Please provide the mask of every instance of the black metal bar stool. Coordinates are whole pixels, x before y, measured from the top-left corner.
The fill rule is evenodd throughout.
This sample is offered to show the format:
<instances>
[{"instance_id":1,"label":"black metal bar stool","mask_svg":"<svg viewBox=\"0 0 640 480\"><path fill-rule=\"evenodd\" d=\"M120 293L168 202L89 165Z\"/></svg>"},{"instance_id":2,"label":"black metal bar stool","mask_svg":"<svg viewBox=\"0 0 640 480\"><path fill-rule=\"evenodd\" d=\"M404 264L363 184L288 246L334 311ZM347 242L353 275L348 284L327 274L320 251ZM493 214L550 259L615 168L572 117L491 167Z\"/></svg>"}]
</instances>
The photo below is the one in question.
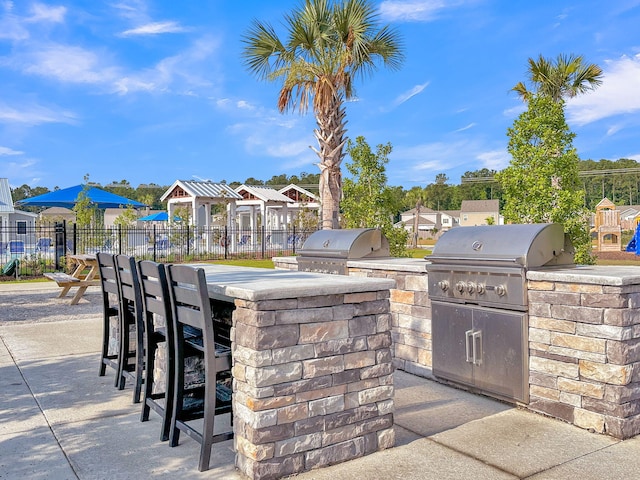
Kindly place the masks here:
<instances>
[{"instance_id":1,"label":"black metal bar stool","mask_svg":"<svg viewBox=\"0 0 640 480\"><path fill-rule=\"evenodd\" d=\"M172 447L178 444L181 431L201 444L198 470L208 470L212 445L233 438L233 430L214 435L214 420L216 415L232 414L232 400L231 389L222 381L224 376L231 378L231 349L216 342L204 270L184 265L168 265L167 271L174 329L175 369L173 411L170 428L170 443ZM204 369L204 384L185 386L185 361L187 357L195 354L201 355ZM202 432L186 422L203 417Z\"/></svg>"},{"instance_id":2,"label":"black metal bar stool","mask_svg":"<svg viewBox=\"0 0 640 480\"><path fill-rule=\"evenodd\" d=\"M172 410L174 378L174 364L173 325L165 265L150 261L139 261L137 265L143 308L144 334L144 353L145 379L142 404L141 421L148 421L151 409L162 417L161 441L169 440L171 414ZM156 357L163 343L165 348L164 377L164 389L161 379L156 379Z\"/></svg>"},{"instance_id":3,"label":"black metal bar stool","mask_svg":"<svg viewBox=\"0 0 640 480\"><path fill-rule=\"evenodd\" d=\"M104 376L106 372L106 366L110 366L118 372L120 368L119 365L120 358L119 351L119 345L111 345L111 319L115 318L119 321L119 292L116 268L114 255L101 252L97 254L98 266L102 294L103 312L103 338L99 376ZM118 342L118 336L113 336L114 340Z\"/></svg>"},{"instance_id":4,"label":"black metal bar stool","mask_svg":"<svg viewBox=\"0 0 640 480\"><path fill-rule=\"evenodd\" d=\"M115 261L120 294L120 362L117 377L117 389L124 389L127 378L133 381L133 403L140 403L143 380L144 364L143 343L144 329L142 300L135 259L126 255L116 255ZM132 350L130 337L132 326L135 330L135 339L134 349Z\"/></svg>"}]
</instances>

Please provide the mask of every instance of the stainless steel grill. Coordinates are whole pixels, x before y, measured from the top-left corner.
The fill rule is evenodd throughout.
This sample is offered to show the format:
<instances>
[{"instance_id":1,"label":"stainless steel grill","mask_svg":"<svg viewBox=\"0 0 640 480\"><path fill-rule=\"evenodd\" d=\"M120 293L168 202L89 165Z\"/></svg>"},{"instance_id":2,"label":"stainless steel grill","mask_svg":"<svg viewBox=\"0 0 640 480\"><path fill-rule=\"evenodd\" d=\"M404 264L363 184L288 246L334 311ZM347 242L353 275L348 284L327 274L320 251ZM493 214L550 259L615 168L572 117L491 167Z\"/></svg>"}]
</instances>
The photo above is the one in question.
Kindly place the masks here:
<instances>
[{"instance_id":1,"label":"stainless steel grill","mask_svg":"<svg viewBox=\"0 0 640 480\"><path fill-rule=\"evenodd\" d=\"M433 374L504 399L528 402L528 330L526 270L573 264L573 249L560 224L528 224L472 227L457 227L442 235L428 259L428 290L432 305Z\"/></svg>"},{"instance_id":2,"label":"stainless steel grill","mask_svg":"<svg viewBox=\"0 0 640 480\"><path fill-rule=\"evenodd\" d=\"M347 261L351 259L389 257L389 242L379 229L339 229L337 230L321 230L314 233L306 240L303 246L298 252L298 270L325 273L347 275Z\"/></svg>"}]
</instances>

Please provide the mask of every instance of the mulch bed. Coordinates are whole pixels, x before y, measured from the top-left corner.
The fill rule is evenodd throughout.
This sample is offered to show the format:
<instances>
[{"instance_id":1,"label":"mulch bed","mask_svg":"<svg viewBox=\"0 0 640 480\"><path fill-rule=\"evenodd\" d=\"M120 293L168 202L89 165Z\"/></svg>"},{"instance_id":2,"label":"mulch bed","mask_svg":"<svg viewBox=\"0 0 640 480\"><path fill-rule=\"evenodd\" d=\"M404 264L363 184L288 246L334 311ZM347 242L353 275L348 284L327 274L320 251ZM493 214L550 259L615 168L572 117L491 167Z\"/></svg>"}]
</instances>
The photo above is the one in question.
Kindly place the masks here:
<instances>
[{"instance_id":1,"label":"mulch bed","mask_svg":"<svg viewBox=\"0 0 640 480\"><path fill-rule=\"evenodd\" d=\"M640 256L637 256L634 252L618 251L620 252L614 251L610 252L599 252L595 253L597 258L603 260L610 260L636 262L640 263Z\"/></svg>"}]
</instances>

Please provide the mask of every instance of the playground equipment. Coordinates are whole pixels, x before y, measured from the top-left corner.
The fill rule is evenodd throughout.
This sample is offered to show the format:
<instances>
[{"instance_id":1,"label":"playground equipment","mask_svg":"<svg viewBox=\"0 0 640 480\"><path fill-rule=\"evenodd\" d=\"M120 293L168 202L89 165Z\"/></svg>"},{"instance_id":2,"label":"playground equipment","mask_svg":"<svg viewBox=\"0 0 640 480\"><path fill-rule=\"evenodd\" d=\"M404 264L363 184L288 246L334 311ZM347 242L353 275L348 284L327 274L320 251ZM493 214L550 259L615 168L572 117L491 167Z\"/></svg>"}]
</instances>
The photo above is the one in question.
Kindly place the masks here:
<instances>
[{"instance_id":1,"label":"playground equipment","mask_svg":"<svg viewBox=\"0 0 640 480\"><path fill-rule=\"evenodd\" d=\"M626 251L629 252L633 252L637 255L640 255L640 223L638 223L634 234L632 238L626 247Z\"/></svg>"},{"instance_id":2,"label":"playground equipment","mask_svg":"<svg viewBox=\"0 0 640 480\"><path fill-rule=\"evenodd\" d=\"M596 233L597 242L596 247L596 251L600 252L609 251L621 251L621 230L620 213L616 208L615 204L605 197L596 205L595 222L595 226L591 229L591 233Z\"/></svg>"}]
</instances>

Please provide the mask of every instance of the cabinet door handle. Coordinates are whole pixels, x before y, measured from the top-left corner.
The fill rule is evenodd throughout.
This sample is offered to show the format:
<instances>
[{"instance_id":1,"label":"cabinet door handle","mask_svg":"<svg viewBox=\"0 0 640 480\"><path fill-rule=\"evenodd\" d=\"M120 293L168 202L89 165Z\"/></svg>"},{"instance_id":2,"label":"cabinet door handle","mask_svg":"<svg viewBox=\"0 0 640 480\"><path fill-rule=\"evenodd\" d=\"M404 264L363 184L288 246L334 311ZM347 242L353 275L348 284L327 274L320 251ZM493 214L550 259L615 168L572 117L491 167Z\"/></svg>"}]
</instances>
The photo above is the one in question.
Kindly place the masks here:
<instances>
[{"instance_id":1,"label":"cabinet door handle","mask_svg":"<svg viewBox=\"0 0 640 480\"><path fill-rule=\"evenodd\" d=\"M483 331L479 330L472 333L472 347L473 365L482 365L482 332Z\"/></svg>"},{"instance_id":2,"label":"cabinet door handle","mask_svg":"<svg viewBox=\"0 0 640 480\"><path fill-rule=\"evenodd\" d=\"M473 343L473 334L474 334L473 330L469 330L465 332L465 344L466 362L471 363L475 363L472 352L476 348L472 345Z\"/></svg>"}]
</instances>

